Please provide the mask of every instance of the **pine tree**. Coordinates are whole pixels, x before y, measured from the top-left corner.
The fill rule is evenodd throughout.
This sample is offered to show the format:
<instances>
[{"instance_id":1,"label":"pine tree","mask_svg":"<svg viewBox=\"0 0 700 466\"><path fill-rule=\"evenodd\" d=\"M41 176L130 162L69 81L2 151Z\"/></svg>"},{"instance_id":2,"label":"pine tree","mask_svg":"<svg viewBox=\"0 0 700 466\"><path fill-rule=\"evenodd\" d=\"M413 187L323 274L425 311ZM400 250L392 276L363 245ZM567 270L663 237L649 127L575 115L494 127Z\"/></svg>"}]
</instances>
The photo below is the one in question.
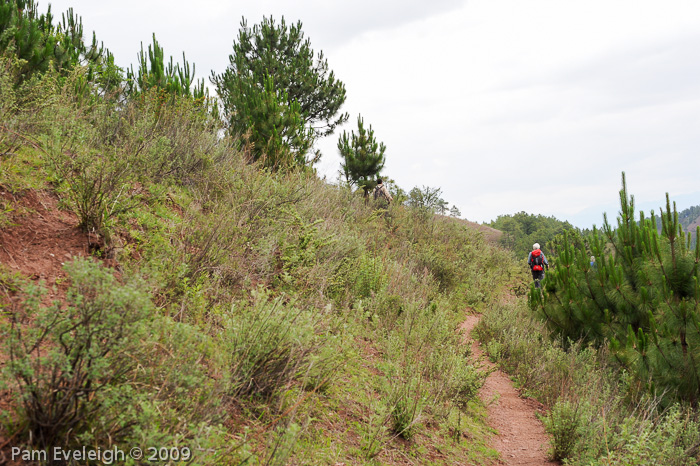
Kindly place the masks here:
<instances>
[{"instance_id":1,"label":"pine tree","mask_svg":"<svg viewBox=\"0 0 700 466\"><path fill-rule=\"evenodd\" d=\"M448 207L449 203L443 199L440 199L437 204L436 208L436 212L441 215L445 215L448 211Z\"/></svg>"},{"instance_id":2,"label":"pine tree","mask_svg":"<svg viewBox=\"0 0 700 466\"><path fill-rule=\"evenodd\" d=\"M51 43L47 43L47 33L50 29L52 18L50 6L46 14L39 14L34 0L3 0L0 4L0 51L10 48L19 59L26 61L23 71L24 76L35 71L45 72L48 68L50 59L53 54L53 48Z\"/></svg>"},{"instance_id":3,"label":"pine tree","mask_svg":"<svg viewBox=\"0 0 700 466\"><path fill-rule=\"evenodd\" d=\"M195 65L188 62L183 51L183 61L182 65L173 62L172 55L167 63L164 58L164 51L153 33L152 44L148 46L148 53L146 54L141 43L141 50L138 55L138 69L135 73L133 67L127 71L127 94L135 95L155 87L164 90L167 94L192 97L196 99L205 99L209 94L205 91L203 79L194 83Z\"/></svg>"},{"instance_id":4,"label":"pine tree","mask_svg":"<svg viewBox=\"0 0 700 466\"><path fill-rule=\"evenodd\" d=\"M599 345L607 341L617 361L635 377L639 384L657 395L670 399L676 397L696 404L700 398L700 286L698 282L698 266L700 262L700 247L690 248L690 238L679 223L675 203L672 209L668 194L665 210L661 209L662 232L656 229L656 216L646 217L642 211L635 220L634 199L628 195L624 173L620 195L621 211L617 221L617 228L612 228L605 216L602 231L595 229L588 238L574 237L568 231L559 245L560 251L555 261L556 267L547 275L543 293L533 289L530 294L530 303L546 320L555 333L574 340L579 339ZM591 264L590 255L595 256L595 264Z\"/></svg>"},{"instance_id":5,"label":"pine tree","mask_svg":"<svg viewBox=\"0 0 700 466\"><path fill-rule=\"evenodd\" d=\"M242 20L237 40L233 45L233 54L229 56L230 66L220 75L212 74L211 82L216 85L230 132L235 135L247 133L254 121L241 116L241 108L252 106L246 99L257 100L261 93L271 93L266 87L270 79L274 86L272 90L277 99L287 99L279 104L286 109L296 108L295 112L284 116L283 120L289 120L293 124L285 128L276 128L276 132L288 134L287 140L305 140L297 148L290 146L285 149L294 151L301 147L310 148L316 138L332 134L336 126L348 120L347 113L338 114L346 96L345 85L336 79L334 73L328 69L327 61L321 51L316 55L311 48L309 39L304 39L301 21L288 27L284 19L277 25L272 17L265 17L261 24L249 28L245 19ZM292 159L312 164L320 157L319 153L307 161L305 152L299 152ZM255 140L257 149L268 143ZM289 137L290 131L297 131L297 137ZM251 90L249 94L240 94L241 89ZM296 124L299 118L303 122L302 126Z\"/></svg>"},{"instance_id":6,"label":"pine tree","mask_svg":"<svg viewBox=\"0 0 700 466\"><path fill-rule=\"evenodd\" d=\"M354 184L363 189L365 197L376 185L376 178L384 167L386 146L382 143L377 142L374 135L374 131L370 125L369 130L365 130L363 118L358 114L358 134L353 131L349 136L345 130L339 138L337 147L343 159L341 167L347 182Z\"/></svg>"},{"instance_id":7,"label":"pine tree","mask_svg":"<svg viewBox=\"0 0 700 466\"><path fill-rule=\"evenodd\" d=\"M265 82L264 89L260 89L249 80L241 80L237 83L242 98L238 108L237 119L240 123L240 130L245 132L245 138L248 142L254 160L261 160L265 166L274 170L285 169L289 167L304 166L307 162L305 155L309 150L313 140L310 130L306 128L297 102L289 100L287 94L275 89L273 78L269 75Z\"/></svg>"},{"instance_id":8,"label":"pine tree","mask_svg":"<svg viewBox=\"0 0 700 466\"><path fill-rule=\"evenodd\" d=\"M0 5L0 53L10 49L22 64L20 72L22 78L20 82L36 73L45 73L51 66L60 73L72 70L78 66L83 66L87 68L85 76L88 82L97 86L100 92L116 88L122 81L121 70L114 65L114 56L98 42L94 33L90 45L84 42L82 21L74 12L72 8L62 15L62 21L54 25L50 5L46 14L39 14L36 2L32 0L1 0ZM83 83L87 91L88 83Z\"/></svg>"}]
</instances>

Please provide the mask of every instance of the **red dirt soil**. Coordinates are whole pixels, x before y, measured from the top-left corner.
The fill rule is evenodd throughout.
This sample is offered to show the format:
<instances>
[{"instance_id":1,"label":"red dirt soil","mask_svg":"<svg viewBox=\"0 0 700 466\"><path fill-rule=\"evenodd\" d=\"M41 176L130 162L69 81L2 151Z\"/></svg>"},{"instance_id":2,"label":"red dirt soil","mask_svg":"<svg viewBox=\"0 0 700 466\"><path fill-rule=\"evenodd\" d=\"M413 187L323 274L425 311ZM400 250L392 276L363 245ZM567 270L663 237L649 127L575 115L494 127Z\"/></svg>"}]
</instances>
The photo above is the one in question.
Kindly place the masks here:
<instances>
[{"instance_id":1,"label":"red dirt soil","mask_svg":"<svg viewBox=\"0 0 700 466\"><path fill-rule=\"evenodd\" d=\"M20 194L12 194L6 191L0 185L0 197L5 202L10 201L14 211L10 221L10 225L0 229L0 264L33 280L43 279L50 288L66 276L62 268L64 262L70 261L74 256L86 256L91 248L100 247L99 238L95 235L89 235L78 228L78 218L72 213L59 210L57 197L52 193L41 191L27 191ZM57 297L50 291L49 298Z\"/></svg>"},{"instance_id":2,"label":"red dirt soil","mask_svg":"<svg viewBox=\"0 0 700 466\"><path fill-rule=\"evenodd\" d=\"M482 401L487 406L488 424L499 433L492 441L492 447L498 451L500 456L500 464L511 466L529 466L558 465L559 463L549 460L547 452L549 440L542 424L536 417L537 412L543 412L543 406L534 400L521 398L507 374L499 370L495 370L487 378L479 394ZM461 327L466 339L479 320L479 315L469 315ZM477 341L472 340L472 351L474 356L483 361L486 368L495 368L495 365L486 359Z\"/></svg>"}]
</instances>

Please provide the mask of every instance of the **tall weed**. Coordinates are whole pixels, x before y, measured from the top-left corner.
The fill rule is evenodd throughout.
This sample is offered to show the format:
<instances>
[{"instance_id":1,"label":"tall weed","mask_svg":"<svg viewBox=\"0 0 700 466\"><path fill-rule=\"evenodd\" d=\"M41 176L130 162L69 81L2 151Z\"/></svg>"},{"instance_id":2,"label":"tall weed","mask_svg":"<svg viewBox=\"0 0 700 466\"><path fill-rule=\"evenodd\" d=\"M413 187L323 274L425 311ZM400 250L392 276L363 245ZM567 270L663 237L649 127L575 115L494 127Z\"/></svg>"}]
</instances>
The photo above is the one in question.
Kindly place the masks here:
<instances>
[{"instance_id":1,"label":"tall weed","mask_svg":"<svg viewBox=\"0 0 700 466\"><path fill-rule=\"evenodd\" d=\"M579 411L579 406L575 405L568 401L560 400L553 407L550 413L545 419L545 426L546 430L552 437L552 457L556 460L562 460L570 457L576 453L575 448L581 437L582 423L581 413Z\"/></svg>"},{"instance_id":2,"label":"tall weed","mask_svg":"<svg viewBox=\"0 0 700 466\"><path fill-rule=\"evenodd\" d=\"M389 384L387 396L387 403L390 408L390 412L393 430L396 434L408 440L415 434L421 420L421 416L426 404L426 398L423 378L420 374L412 373L409 368L403 375L394 375L389 377Z\"/></svg>"},{"instance_id":3,"label":"tall weed","mask_svg":"<svg viewBox=\"0 0 700 466\"><path fill-rule=\"evenodd\" d=\"M57 180L63 185L61 191L67 195L69 203L80 219L80 227L87 231L103 233L111 219L136 207L140 201L139 191L136 187L132 165L129 160L114 152L89 154L61 154L56 147L52 147L49 158Z\"/></svg>"},{"instance_id":4,"label":"tall weed","mask_svg":"<svg viewBox=\"0 0 700 466\"><path fill-rule=\"evenodd\" d=\"M217 135L218 123L192 98L172 96L165 104L158 90L154 88L131 101L118 113L109 115L101 127L101 143L120 147L122 151L130 156L142 179L159 182L170 180L180 183L194 182L220 155L222 150L228 150L227 140L220 141Z\"/></svg>"},{"instance_id":5,"label":"tall weed","mask_svg":"<svg viewBox=\"0 0 700 466\"><path fill-rule=\"evenodd\" d=\"M315 333L317 326L314 316L308 311L295 308L285 302L284 298L272 298L261 289L253 293L253 304L234 304L227 319L224 335L226 347L230 355L229 371L230 385L229 391L232 396L257 396L266 399L276 394L309 371L314 361L313 356L318 353L322 345Z\"/></svg>"}]
</instances>

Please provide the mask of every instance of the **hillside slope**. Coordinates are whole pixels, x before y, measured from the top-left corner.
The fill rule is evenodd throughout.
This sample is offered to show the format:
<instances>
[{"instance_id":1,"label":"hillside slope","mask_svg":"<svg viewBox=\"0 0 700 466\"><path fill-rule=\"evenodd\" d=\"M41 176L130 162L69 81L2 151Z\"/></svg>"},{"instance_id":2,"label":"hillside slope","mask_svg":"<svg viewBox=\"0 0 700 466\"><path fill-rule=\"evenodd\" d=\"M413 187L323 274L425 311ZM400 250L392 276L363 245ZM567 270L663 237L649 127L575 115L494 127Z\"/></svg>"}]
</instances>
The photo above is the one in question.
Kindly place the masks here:
<instances>
[{"instance_id":1,"label":"hillside slope","mask_svg":"<svg viewBox=\"0 0 700 466\"><path fill-rule=\"evenodd\" d=\"M484 378L457 331L467 307L478 310L492 302L517 273L509 254L485 240L483 234L458 222L444 222L427 213L398 206L382 211L345 188L325 184L311 172L271 173L249 163L236 140L219 140L211 120L186 98L163 105L156 93L117 109L106 102L85 103L71 93L72 85L49 75L2 97L0 190L2 194L0 269L3 313L2 332L4 448L80 447L164 446L194 455L194 464L474 464L492 458L482 406L475 396Z\"/></svg>"},{"instance_id":2,"label":"hillside slope","mask_svg":"<svg viewBox=\"0 0 700 466\"><path fill-rule=\"evenodd\" d=\"M481 224L464 219L454 219L457 221L465 225L469 228L471 228L479 231L483 234L485 239L491 244L495 246L500 244L501 237L503 236L503 232L497 229L491 227L487 225Z\"/></svg>"}]
</instances>

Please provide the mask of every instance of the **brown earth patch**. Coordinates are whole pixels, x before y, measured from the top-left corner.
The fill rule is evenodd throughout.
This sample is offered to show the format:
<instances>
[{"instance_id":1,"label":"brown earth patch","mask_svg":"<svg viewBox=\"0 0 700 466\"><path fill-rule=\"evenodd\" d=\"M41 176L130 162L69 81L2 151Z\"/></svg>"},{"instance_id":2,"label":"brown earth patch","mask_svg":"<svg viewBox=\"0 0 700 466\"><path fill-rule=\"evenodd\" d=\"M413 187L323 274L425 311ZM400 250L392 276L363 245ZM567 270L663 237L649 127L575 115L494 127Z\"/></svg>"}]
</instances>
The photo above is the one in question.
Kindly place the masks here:
<instances>
[{"instance_id":1,"label":"brown earth patch","mask_svg":"<svg viewBox=\"0 0 700 466\"><path fill-rule=\"evenodd\" d=\"M12 271L16 271L33 280L44 280L50 289L55 285L60 289L65 275L62 268L64 263L75 257L87 256L91 248L101 248L100 239L95 235L87 234L78 228L79 221L73 213L60 210L57 196L53 193L42 191L28 191L18 194L12 194L0 187L0 197L6 202L10 202L14 210L9 220L9 224L0 230L0 262ZM59 297L50 290L49 298Z\"/></svg>"}]
</instances>

